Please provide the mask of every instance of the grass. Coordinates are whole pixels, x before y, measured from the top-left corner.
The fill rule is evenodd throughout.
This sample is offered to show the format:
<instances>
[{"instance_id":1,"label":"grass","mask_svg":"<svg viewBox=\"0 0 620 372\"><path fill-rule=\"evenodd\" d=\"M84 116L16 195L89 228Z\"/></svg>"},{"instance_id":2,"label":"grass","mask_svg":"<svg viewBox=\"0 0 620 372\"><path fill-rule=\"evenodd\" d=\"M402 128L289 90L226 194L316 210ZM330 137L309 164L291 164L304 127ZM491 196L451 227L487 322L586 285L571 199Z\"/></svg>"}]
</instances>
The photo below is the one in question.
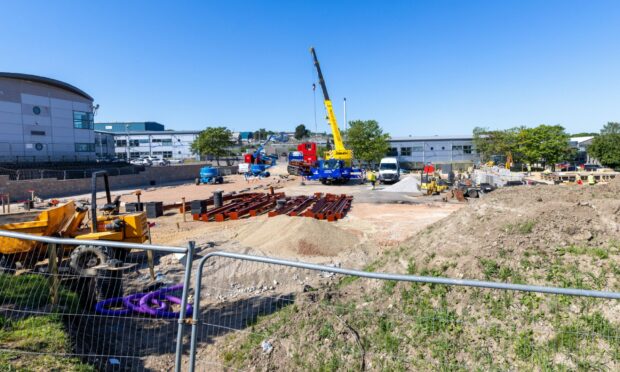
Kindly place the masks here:
<instances>
[{"instance_id":1,"label":"grass","mask_svg":"<svg viewBox=\"0 0 620 372\"><path fill-rule=\"evenodd\" d=\"M0 317L0 323L2 327L0 331L0 343L4 348L18 350L14 352L0 352L0 371L9 371L16 370L20 371L41 370L74 371L95 371L92 367L82 363L76 358L59 357L51 354L63 354L71 352L70 340L59 317L55 315L47 315L43 316L33 316L17 320L12 320Z\"/></svg>"},{"instance_id":2,"label":"grass","mask_svg":"<svg viewBox=\"0 0 620 372\"><path fill-rule=\"evenodd\" d=\"M82 363L76 358L60 357L53 354L71 354L71 347L70 338L59 315L52 313L45 315L34 315L17 319L0 316L0 345L5 349L16 351L0 351L0 371L38 371L42 370L63 371L90 371L95 370L90 366ZM50 305L50 296L48 280L41 275L0 275L0 295L3 305L8 305L14 308L40 309ZM59 309L74 310L78 308L79 302L76 294L65 289L61 288L59 292Z\"/></svg>"},{"instance_id":3,"label":"grass","mask_svg":"<svg viewBox=\"0 0 620 372\"><path fill-rule=\"evenodd\" d=\"M533 230L537 222L533 220L528 220L518 223L505 225L504 230L507 233L512 235L516 234L520 234L525 235L530 234Z\"/></svg>"},{"instance_id":4,"label":"grass","mask_svg":"<svg viewBox=\"0 0 620 372\"><path fill-rule=\"evenodd\" d=\"M557 249L558 254L562 255L566 254L579 255L587 255L595 258L602 259L600 260L609 258L610 252L611 249L608 249L600 247L595 247L581 246L571 245L566 247Z\"/></svg>"}]
</instances>

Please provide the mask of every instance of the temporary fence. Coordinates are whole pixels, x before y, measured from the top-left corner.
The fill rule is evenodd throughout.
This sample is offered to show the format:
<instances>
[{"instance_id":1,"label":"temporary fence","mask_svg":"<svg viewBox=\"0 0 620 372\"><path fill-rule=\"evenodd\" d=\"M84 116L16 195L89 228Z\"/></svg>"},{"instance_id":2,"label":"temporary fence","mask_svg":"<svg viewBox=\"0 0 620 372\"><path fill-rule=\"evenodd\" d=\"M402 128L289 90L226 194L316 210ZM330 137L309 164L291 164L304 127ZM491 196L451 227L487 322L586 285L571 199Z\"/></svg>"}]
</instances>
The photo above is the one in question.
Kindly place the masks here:
<instances>
[{"instance_id":1,"label":"temporary fence","mask_svg":"<svg viewBox=\"0 0 620 372\"><path fill-rule=\"evenodd\" d=\"M336 267L224 252L214 252L205 255L198 264L194 287L194 309L192 325L189 370L237 369L324 370L390 370L583 369L602 369L617 370L620 365L620 327L617 320L620 293L568 288L562 288L412 275L397 275L344 269Z\"/></svg>"},{"instance_id":2,"label":"temporary fence","mask_svg":"<svg viewBox=\"0 0 620 372\"><path fill-rule=\"evenodd\" d=\"M407 276L374 272L379 267L367 267L365 272L338 267L226 252L203 252L197 265L192 289L191 276L195 250L193 243L185 248L111 242L51 238L0 231L0 236L38 242L43 262L26 262L13 266L4 261L0 280L0 362L19 367L19 358L37 358L45 369L69 369L83 363L102 370L165 370L270 369L380 370L461 369L600 369L617 370L620 365L619 293L571 288L562 288L438 277L440 272L418 270L410 263ZM128 266L120 277L109 264L103 273L75 272L66 267L69 247L79 245L133 250L123 260ZM154 257L162 276L157 282L169 282L162 287L153 287L144 250L167 257ZM113 307L109 298L122 297L124 306ZM102 287L116 293L101 293ZM167 304L169 309L158 309Z\"/></svg>"},{"instance_id":3,"label":"temporary fence","mask_svg":"<svg viewBox=\"0 0 620 372\"><path fill-rule=\"evenodd\" d=\"M0 230L0 243L6 245L16 241L24 243L28 246L28 253L19 255L1 255L0 287L0 365L2 370L38 368L48 370L81 370L88 366L101 370L169 370L171 366L180 364L184 318L191 313L191 304L187 303L194 246L192 242L185 248L93 240L80 240L35 236ZM149 267L149 261L161 264L162 256L176 253L185 266L177 260L169 261L166 277L156 277Z\"/></svg>"}]
</instances>

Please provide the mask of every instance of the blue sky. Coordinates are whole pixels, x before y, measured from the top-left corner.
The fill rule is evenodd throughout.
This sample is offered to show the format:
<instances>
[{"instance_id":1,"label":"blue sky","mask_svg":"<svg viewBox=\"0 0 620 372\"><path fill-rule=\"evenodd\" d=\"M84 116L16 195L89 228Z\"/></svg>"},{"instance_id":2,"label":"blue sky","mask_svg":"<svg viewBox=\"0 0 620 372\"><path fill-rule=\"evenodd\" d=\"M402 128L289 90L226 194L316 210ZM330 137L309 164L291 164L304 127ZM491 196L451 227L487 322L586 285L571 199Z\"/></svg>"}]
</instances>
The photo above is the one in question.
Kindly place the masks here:
<instances>
[{"instance_id":1,"label":"blue sky","mask_svg":"<svg viewBox=\"0 0 620 372\"><path fill-rule=\"evenodd\" d=\"M95 121L159 121L171 129L197 129L220 124L235 130L253 130L262 127L275 130L291 130L301 122L314 129L314 105L311 84L317 80L308 47L315 46L339 120L342 124L342 98L347 97L348 119L376 119L391 135L467 134L476 126L506 128L518 125L561 124L570 132L597 131L608 121L620 121L620 1L525 1L192 1L35 1L3 0L0 6L0 71L28 73L55 78L72 84L90 93L101 106ZM317 89L318 130L326 131L321 93Z\"/></svg>"}]
</instances>

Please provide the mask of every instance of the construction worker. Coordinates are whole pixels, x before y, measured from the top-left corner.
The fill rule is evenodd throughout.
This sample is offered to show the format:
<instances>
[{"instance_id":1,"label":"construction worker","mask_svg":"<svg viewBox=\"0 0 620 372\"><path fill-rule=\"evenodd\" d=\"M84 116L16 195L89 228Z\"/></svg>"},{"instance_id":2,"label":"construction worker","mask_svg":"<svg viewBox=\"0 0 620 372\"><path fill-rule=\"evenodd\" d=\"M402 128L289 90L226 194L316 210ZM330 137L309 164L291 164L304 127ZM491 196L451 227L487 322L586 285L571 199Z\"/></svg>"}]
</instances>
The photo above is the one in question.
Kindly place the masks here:
<instances>
[{"instance_id":1,"label":"construction worker","mask_svg":"<svg viewBox=\"0 0 620 372\"><path fill-rule=\"evenodd\" d=\"M531 175L532 167L531 169L531 164L528 163L527 166L527 175Z\"/></svg>"},{"instance_id":2,"label":"construction worker","mask_svg":"<svg viewBox=\"0 0 620 372\"><path fill-rule=\"evenodd\" d=\"M590 173L588 176L588 183L590 186L595 185L596 181L593 173Z\"/></svg>"},{"instance_id":3,"label":"construction worker","mask_svg":"<svg viewBox=\"0 0 620 372\"><path fill-rule=\"evenodd\" d=\"M370 182L372 185L372 190L375 190L376 180L376 175L373 170L371 170L371 169L367 171L367 178Z\"/></svg>"}]
</instances>

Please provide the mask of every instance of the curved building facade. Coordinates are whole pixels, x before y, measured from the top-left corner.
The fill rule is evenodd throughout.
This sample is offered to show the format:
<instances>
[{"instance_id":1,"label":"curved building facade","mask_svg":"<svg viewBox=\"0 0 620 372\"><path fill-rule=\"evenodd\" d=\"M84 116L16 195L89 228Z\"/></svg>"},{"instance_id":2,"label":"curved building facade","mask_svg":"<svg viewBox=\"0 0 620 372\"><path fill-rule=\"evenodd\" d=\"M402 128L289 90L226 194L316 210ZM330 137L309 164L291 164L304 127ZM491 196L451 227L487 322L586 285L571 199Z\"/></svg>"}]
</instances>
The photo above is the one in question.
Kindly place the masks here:
<instances>
[{"instance_id":1,"label":"curved building facade","mask_svg":"<svg viewBox=\"0 0 620 372\"><path fill-rule=\"evenodd\" d=\"M93 113L93 98L83 91L69 84L56 80L33 75L0 72L0 162L62 162L91 161L95 160L95 139Z\"/></svg>"}]
</instances>

